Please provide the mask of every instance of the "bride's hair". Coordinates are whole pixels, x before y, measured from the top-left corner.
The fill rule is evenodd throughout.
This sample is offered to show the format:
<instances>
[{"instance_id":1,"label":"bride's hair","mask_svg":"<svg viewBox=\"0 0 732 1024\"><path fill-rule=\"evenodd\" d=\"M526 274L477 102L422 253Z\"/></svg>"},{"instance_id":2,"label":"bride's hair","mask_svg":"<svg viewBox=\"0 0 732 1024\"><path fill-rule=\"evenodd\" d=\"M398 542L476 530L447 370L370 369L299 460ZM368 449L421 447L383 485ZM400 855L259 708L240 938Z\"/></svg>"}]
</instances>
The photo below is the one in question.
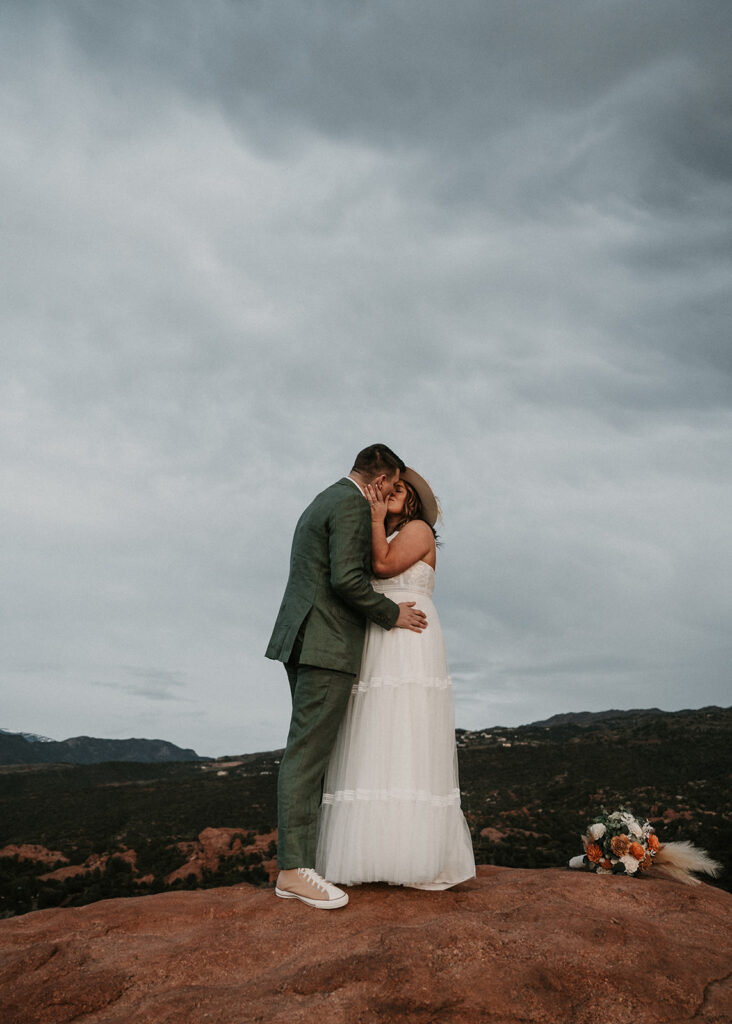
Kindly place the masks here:
<instances>
[{"instance_id":1,"label":"bride's hair","mask_svg":"<svg viewBox=\"0 0 732 1024\"><path fill-rule=\"evenodd\" d=\"M391 527L391 531L398 531L410 521L423 518L423 508L421 500L415 488L403 478L400 482L404 485L406 492L406 496L401 517L397 523ZM433 526L429 526L437 540L437 534Z\"/></svg>"}]
</instances>

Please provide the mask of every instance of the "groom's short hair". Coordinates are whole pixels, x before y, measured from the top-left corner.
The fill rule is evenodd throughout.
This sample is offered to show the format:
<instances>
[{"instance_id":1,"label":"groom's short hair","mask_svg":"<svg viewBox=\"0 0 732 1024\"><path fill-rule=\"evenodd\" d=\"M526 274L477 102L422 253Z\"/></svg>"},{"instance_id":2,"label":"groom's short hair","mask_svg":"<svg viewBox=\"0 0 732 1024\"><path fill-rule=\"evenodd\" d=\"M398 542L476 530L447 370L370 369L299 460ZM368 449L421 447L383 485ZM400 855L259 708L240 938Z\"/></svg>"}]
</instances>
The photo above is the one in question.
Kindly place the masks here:
<instances>
[{"instance_id":1,"label":"groom's short hair","mask_svg":"<svg viewBox=\"0 0 732 1024\"><path fill-rule=\"evenodd\" d=\"M357 473L366 478L372 479L384 473L389 477L393 477L397 470L403 472L406 467L403 461L389 448L383 444L378 443L369 446L358 453L351 471Z\"/></svg>"}]
</instances>

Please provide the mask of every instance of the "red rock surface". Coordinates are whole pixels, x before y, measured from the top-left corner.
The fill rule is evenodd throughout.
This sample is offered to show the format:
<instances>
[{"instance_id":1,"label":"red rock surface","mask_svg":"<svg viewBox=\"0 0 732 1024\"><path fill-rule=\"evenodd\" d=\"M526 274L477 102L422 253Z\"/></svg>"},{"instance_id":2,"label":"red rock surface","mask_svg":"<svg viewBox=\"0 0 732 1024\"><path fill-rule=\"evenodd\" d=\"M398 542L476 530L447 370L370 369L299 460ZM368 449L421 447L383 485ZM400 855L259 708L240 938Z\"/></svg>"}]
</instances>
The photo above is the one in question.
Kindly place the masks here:
<instances>
[{"instance_id":1,"label":"red rock surface","mask_svg":"<svg viewBox=\"0 0 732 1024\"><path fill-rule=\"evenodd\" d=\"M109 858L108 854L93 854L81 864L75 865L71 865L54 870L38 876L42 880L53 879L61 881L71 877L87 874L97 869L103 871Z\"/></svg>"},{"instance_id":2,"label":"red rock surface","mask_svg":"<svg viewBox=\"0 0 732 1024\"><path fill-rule=\"evenodd\" d=\"M732 1014L732 896L708 886L688 887L663 880L604 877L561 870L519 870L483 867L478 878L446 892L431 893L379 885L354 888L347 908L325 914L246 885L195 892L174 892L134 899L104 901L83 908L47 910L0 922L0 1020L5 1024L218 1024L369 1024L414 1021L438 1024L645 1024L694 1022L729 1024Z\"/></svg>"},{"instance_id":3,"label":"red rock surface","mask_svg":"<svg viewBox=\"0 0 732 1024\"><path fill-rule=\"evenodd\" d=\"M200 881L205 870L216 871L221 861L239 854L266 851L271 841L277 839L277 831L256 835L250 844L243 845L240 837L246 833L241 829L208 827L199 834L197 841L177 843L180 850L188 856L186 862L165 877L167 885L179 879L184 880L191 873ZM262 861L262 866L267 870L271 881L277 876L276 859Z\"/></svg>"},{"instance_id":4,"label":"red rock surface","mask_svg":"<svg viewBox=\"0 0 732 1024\"><path fill-rule=\"evenodd\" d=\"M499 842L507 837L507 833L491 827L484 827L480 832L481 836L495 842Z\"/></svg>"},{"instance_id":5,"label":"red rock surface","mask_svg":"<svg viewBox=\"0 0 732 1024\"><path fill-rule=\"evenodd\" d=\"M10 844L0 848L0 857L12 857L17 856L21 860L26 860L37 861L46 863L67 862L68 858L62 853L58 851L53 851L39 845L31 844L24 844L20 845Z\"/></svg>"},{"instance_id":6,"label":"red rock surface","mask_svg":"<svg viewBox=\"0 0 732 1024\"><path fill-rule=\"evenodd\" d=\"M248 854L255 852L265 854L271 842L277 840L277 831L256 834L250 843L243 845L240 837L248 835L248 830L237 828L209 828L203 830L195 841L180 842L175 845L187 856L186 862L164 878L168 885L178 880L185 880L191 873L200 881L205 870L215 872L224 860L243 853ZM134 879L141 884L149 884L154 880L152 875L140 876L137 867L137 852L132 849L125 849L103 854L93 854L80 864L68 864L68 857L58 851L52 851L40 845L11 845L0 848L0 857L12 857L17 855L19 859L50 864L61 862L67 865L44 873L38 876L42 880L51 880L63 881L69 878L88 874L97 869L103 871L111 855L126 861L131 865ZM268 872L270 881L274 881L278 872L275 858L262 860L262 867Z\"/></svg>"}]
</instances>

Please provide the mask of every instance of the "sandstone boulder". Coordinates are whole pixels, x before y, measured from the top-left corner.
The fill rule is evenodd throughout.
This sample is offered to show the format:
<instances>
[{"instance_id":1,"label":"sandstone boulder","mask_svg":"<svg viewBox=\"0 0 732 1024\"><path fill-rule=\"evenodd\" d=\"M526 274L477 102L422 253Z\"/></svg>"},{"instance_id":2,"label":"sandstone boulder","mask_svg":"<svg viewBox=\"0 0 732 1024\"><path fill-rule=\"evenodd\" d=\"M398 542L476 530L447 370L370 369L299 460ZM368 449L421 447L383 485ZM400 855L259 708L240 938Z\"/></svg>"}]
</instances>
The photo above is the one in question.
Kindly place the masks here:
<instances>
[{"instance_id":1,"label":"sandstone boulder","mask_svg":"<svg viewBox=\"0 0 732 1024\"><path fill-rule=\"evenodd\" d=\"M0 1019L5 1024L207 1024L369 1024L419 1021L443 1024L647 1024L691 1022L728 1024L732 1017L732 895L705 885L692 888L667 881L574 873L567 870L522 870L482 867L476 879L446 892L426 892L379 885L352 888L349 907L325 914L248 885L99 902L83 908L47 910L0 922Z\"/></svg>"}]
</instances>

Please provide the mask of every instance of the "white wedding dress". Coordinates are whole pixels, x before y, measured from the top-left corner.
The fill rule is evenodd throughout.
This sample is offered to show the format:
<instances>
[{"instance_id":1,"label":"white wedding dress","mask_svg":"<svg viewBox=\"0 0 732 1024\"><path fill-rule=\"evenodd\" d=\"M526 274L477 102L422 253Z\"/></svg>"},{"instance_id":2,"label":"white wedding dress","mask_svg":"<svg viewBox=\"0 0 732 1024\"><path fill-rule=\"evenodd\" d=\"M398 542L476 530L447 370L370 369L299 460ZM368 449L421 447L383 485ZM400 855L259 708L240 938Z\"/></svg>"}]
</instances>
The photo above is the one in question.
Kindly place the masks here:
<instances>
[{"instance_id":1,"label":"white wedding dress","mask_svg":"<svg viewBox=\"0 0 732 1024\"><path fill-rule=\"evenodd\" d=\"M435 571L421 560L396 577L372 581L374 588L398 603L414 599L427 616L428 628L420 634L396 627L389 631L370 623L367 629L361 665L326 772L320 816L316 870L330 881L345 884L382 881L431 889L445 889L475 875L475 866L469 830L460 806L452 688L441 627L432 599Z\"/></svg>"}]
</instances>

